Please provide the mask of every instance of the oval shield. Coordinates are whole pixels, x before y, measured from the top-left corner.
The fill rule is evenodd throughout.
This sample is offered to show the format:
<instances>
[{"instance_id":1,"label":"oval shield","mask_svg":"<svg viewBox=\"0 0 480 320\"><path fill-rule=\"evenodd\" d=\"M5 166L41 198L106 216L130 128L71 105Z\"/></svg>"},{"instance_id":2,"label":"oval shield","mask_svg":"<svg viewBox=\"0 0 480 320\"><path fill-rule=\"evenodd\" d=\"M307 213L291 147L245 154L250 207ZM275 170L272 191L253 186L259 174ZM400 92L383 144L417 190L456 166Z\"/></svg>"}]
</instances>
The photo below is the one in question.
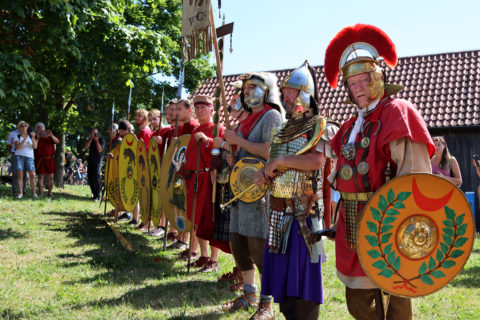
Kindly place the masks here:
<instances>
[{"instance_id":1,"label":"oval shield","mask_svg":"<svg viewBox=\"0 0 480 320\"><path fill-rule=\"evenodd\" d=\"M265 166L264 161L259 158L251 156L247 156L237 161L231 170L229 180L230 187L234 197L238 195L253 184L255 174ZM262 198L265 194L268 188L267 184L254 187L250 190L242 194L238 199L243 202L250 203L254 202Z\"/></svg>"},{"instance_id":2,"label":"oval shield","mask_svg":"<svg viewBox=\"0 0 480 320\"><path fill-rule=\"evenodd\" d=\"M150 219L151 201L151 195L150 176L147 150L144 142L141 138L137 143L137 151L136 155L138 184L138 193L140 208L140 216L142 224L146 225Z\"/></svg>"},{"instance_id":3,"label":"oval shield","mask_svg":"<svg viewBox=\"0 0 480 320\"><path fill-rule=\"evenodd\" d=\"M156 141L154 137L151 137L149 145L149 154L148 159L150 174L149 173L151 184L151 218L152 222L155 227L159 224L161 217L162 212L161 210L160 183L161 163L160 159L159 146Z\"/></svg>"},{"instance_id":4,"label":"oval shield","mask_svg":"<svg viewBox=\"0 0 480 320\"><path fill-rule=\"evenodd\" d=\"M113 155L112 164L112 176L114 187L114 197L110 201L114 200L113 201L112 205L119 211L125 211L125 209L122 202L120 198L120 186L118 172L119 174L119 161L120 145L117 145L112 151Z\"/></svg>"},{"instance_id":5,"label":"oval shield","mask_svg":"<svg viewBox=\"0 0 480 320\"><path fill-rule=\"evenodd\" d=\"M162 159L160 188L164 214L173 227L182 232L191 229L191 223L187 216L187 209L186 186L184 178L179 172L182 165L185 161L187 146L190 139L190 135L182 135L172 142L168 148Z\"/></svg>"},{"instance_id":6,"label":"oval shield","mask_svg":"<svg viewBox=\"0 0 480 320\"><path fill-rule=\"evenodd\" d=\"M119 162L119 175L120 193L120 197L126 211L133 211L138 201L138 182L136 162L137 140L136 135L129 133L124 136L121 145L120 143Z\"/></svg>"},{"instance_id":7,"label":"oval shield","mask_svg":"<svg viewBox=\"0 0 480 320\"><path fill-rule=\"evenodd\" d=\"M428 295L440 289L450 282L462 269L469 257L473 246L475 225L472 211L463 192L448 180L431 174L411 174L395 178L383 186L374 194L360 214L357 238L357 252L364 271L381 289L398 296L417 297Z\"/></svg>"},{"instance_id":8,"label":"oval shield","mask_svg":"<svg viewBox=\"0 0 480 320\"><path fill-rule=\"evenodd\" d=\"M115 207L116 203L115 190L115 182L113 174L113 166L114 158L107 157L105 172L106 172L106 179L105 183L106 187L106 191L107 197L110 203Z\"/></svg>"}]
</instances>

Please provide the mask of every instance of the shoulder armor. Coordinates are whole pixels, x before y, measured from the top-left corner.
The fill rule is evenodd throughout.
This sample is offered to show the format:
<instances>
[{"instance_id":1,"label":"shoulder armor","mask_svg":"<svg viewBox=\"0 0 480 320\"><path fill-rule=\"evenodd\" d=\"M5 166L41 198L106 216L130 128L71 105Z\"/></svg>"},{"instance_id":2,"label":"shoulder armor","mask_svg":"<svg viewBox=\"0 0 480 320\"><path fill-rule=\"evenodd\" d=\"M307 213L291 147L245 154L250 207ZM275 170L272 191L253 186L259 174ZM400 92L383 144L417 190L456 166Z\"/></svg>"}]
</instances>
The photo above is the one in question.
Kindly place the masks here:
<instances>
[{"instance_id":1,"label":"shoulder armor","mask_svg":"<svg viewBox=\"0 0 480 320\"><path fill-rule=\"evenodd\" d=\"M330 122L327 122L325 130L323 132L322 136L322 140L329 142L335 135L338 131L339 130L339 126L336 123L332 122L328 121Z\"/></svg>"}]
</instances>

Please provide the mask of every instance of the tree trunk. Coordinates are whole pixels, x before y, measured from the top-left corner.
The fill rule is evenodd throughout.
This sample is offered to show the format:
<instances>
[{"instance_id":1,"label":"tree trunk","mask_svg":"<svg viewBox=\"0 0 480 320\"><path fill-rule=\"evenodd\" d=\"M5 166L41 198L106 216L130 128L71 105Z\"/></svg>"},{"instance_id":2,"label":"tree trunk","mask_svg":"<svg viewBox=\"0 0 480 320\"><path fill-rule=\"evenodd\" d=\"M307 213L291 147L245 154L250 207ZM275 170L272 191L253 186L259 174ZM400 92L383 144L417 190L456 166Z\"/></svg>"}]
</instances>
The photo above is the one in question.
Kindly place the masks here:
<instances>
[{"instance_id":1,"label":"tree trunk","mask_svg":"<svg viewBox=\"0 0 480 320\"><path fill-rule=\"evenodd\" d=\"M57 144L56 148L55 163L56 167L56 171L54 175L54 179L55 185L59 188L64 188L64 175L65 153L65 134L63 133L58 135L59 140L60 140L59 144Z\"/></svg>"}]
</instances>

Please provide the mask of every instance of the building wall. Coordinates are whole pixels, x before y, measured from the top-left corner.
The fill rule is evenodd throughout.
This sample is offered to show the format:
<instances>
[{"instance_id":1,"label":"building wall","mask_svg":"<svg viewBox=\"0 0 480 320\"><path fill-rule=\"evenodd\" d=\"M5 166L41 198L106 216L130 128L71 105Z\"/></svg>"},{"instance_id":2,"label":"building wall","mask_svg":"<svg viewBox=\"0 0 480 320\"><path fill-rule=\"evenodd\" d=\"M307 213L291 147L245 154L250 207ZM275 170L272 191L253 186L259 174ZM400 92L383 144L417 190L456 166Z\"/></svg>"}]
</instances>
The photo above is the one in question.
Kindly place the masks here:
<instances>
[{"instance_id":1,"label":"building wall","mask_svg":"<svg viewBox=\"0 0 480 320\"><path fill-rule=\"evenodd\" d=\"M472 127L467 128L449 129L430 129L431 137L440 135L445 137L451 155L457 159L462 175L463 183L460 189L465 192L474 192L475 194L476 207L475 212L476 216L475 216L477 231L480 231L480 208L478 198L477 189L480 183L480 178L477 176L476 171L472 163L474 153L480 156L480 127Z\"/></svg>"}]
</instances>

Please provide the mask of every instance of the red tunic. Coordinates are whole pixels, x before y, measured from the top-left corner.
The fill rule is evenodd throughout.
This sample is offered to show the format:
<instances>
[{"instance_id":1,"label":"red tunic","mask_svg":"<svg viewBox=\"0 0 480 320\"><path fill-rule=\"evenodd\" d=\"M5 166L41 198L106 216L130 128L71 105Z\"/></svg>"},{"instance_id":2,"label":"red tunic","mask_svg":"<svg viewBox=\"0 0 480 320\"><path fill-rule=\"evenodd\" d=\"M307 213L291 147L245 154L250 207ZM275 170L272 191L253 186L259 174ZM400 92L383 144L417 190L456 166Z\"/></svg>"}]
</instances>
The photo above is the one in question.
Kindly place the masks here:
<instances>
[{"instance_id":1,"label":"red tunic","mask_svg":"<svg viewBox=\"0 0 480 320\"><path fill-rule=\"evenodd\" d=\"M339 177L336 179L338 191L347 192L358 192L377 191L385 182L385 176L384 172L389 161L391 165L391 170L394 177L397 167L391 157L389 143L402 138L408 138L414 142L427 144L430 157L434 152L435 148L425 123L418 111L411 103L405 100L388 98L383 105L378 106L374 112L366 117L364 127L372 126L369 151L365 161L369 164L368 179L371 190L365 190L363 185L362 176L356 172L351 179L346 181ZM344 209L342 204L337 225L337 232L335 240L336 246L336 266L339 272L347 276L365 276L357 255L355 251L348 248L345 235L345 220ZM357 117L353 117L344 123L330 143L339 159L336 166L338 171L345 163L355 168L362 160L363 150L358 149L353 160L348 160L341 155L341 147L348 141L351 130ZM359 143L362 137L360 131L356 138L355 143ZM361 190L357 190L353 179L357 179ZM359 212L363 209L363 205L359 205Z\"/></svg>"},{"instance_id":2,"label":"red tunic","mask_svg":"<svg viewBox=\"0 0 480 320\"><path fill-rule=\"evenodd\" d=\"M197 128L199 126L199 122L195 119L193 119L189 122L185 123L181 126L179 128L178 132L178 136L184 135L187 134L192 134L193 130Z\"/></svg>"},{"instance_id":3,"label":"red tunic","mask_svg":"<svg viewBox=\"0 0 480 320\"><path fill-rule=\"evenodd\" d=\"M147 152L148 152L149 145L150 139L153 135L153 133L151 129L148 126L143 129L142 129L138 132L137 137L138 140L143 139Z\"/></svg>"},{"instance_id":4,"label":"red tunic","mask_svg":"<svg viewBox=\"0 0 480 320\"><path fill-rule=\"evenodd\" d=\"M34 150L34 157L35 169L37 174L51 174L55 173L56 169L55 163L54 159L56 151L55 149L55 145L51 137L41 137L38 141L37 149Z\"/></svg>"},{"instance_id":5,"label":"red tunic","mask_svg":"<svg viewBox=\"0 0 480 320\"><path fill-rule=\"evenodd\" d=\"M162 138L162 142L158 150L159 150L160 157L161 159L163 157L163 153L165 149L165 143L168 139L167 149L170 144L174 131L174 127L170 126L166 127L164 127L160 129L155 131L152 136L159 136Z\"/></svg>"},{"instance_id":6,"label":"red tunic","mask_svg":"<svg viewBox=\"0 0 480 320\"><path fill-rule=\"evenodd\" d=\"M195 225L197 225L197 236L208 240L212 239L215 226L215 222L212 216L212 185L210 177L210 170L209 166L212 158L211 151L213 147L213 130L215 126L212 122L198 126L194 131L187 147L185 168L186 172L187 196L187 216L192 221L192 210L195 191L194 191L197 150L198 145L193 135L198 132L203 132L209 139L207 143L202 141L200 144L200 155L198 180L198 184L196 192L196 200ZM219 136L224 138L224 128L219 126Z\"/></svg>"}]
</instances>

